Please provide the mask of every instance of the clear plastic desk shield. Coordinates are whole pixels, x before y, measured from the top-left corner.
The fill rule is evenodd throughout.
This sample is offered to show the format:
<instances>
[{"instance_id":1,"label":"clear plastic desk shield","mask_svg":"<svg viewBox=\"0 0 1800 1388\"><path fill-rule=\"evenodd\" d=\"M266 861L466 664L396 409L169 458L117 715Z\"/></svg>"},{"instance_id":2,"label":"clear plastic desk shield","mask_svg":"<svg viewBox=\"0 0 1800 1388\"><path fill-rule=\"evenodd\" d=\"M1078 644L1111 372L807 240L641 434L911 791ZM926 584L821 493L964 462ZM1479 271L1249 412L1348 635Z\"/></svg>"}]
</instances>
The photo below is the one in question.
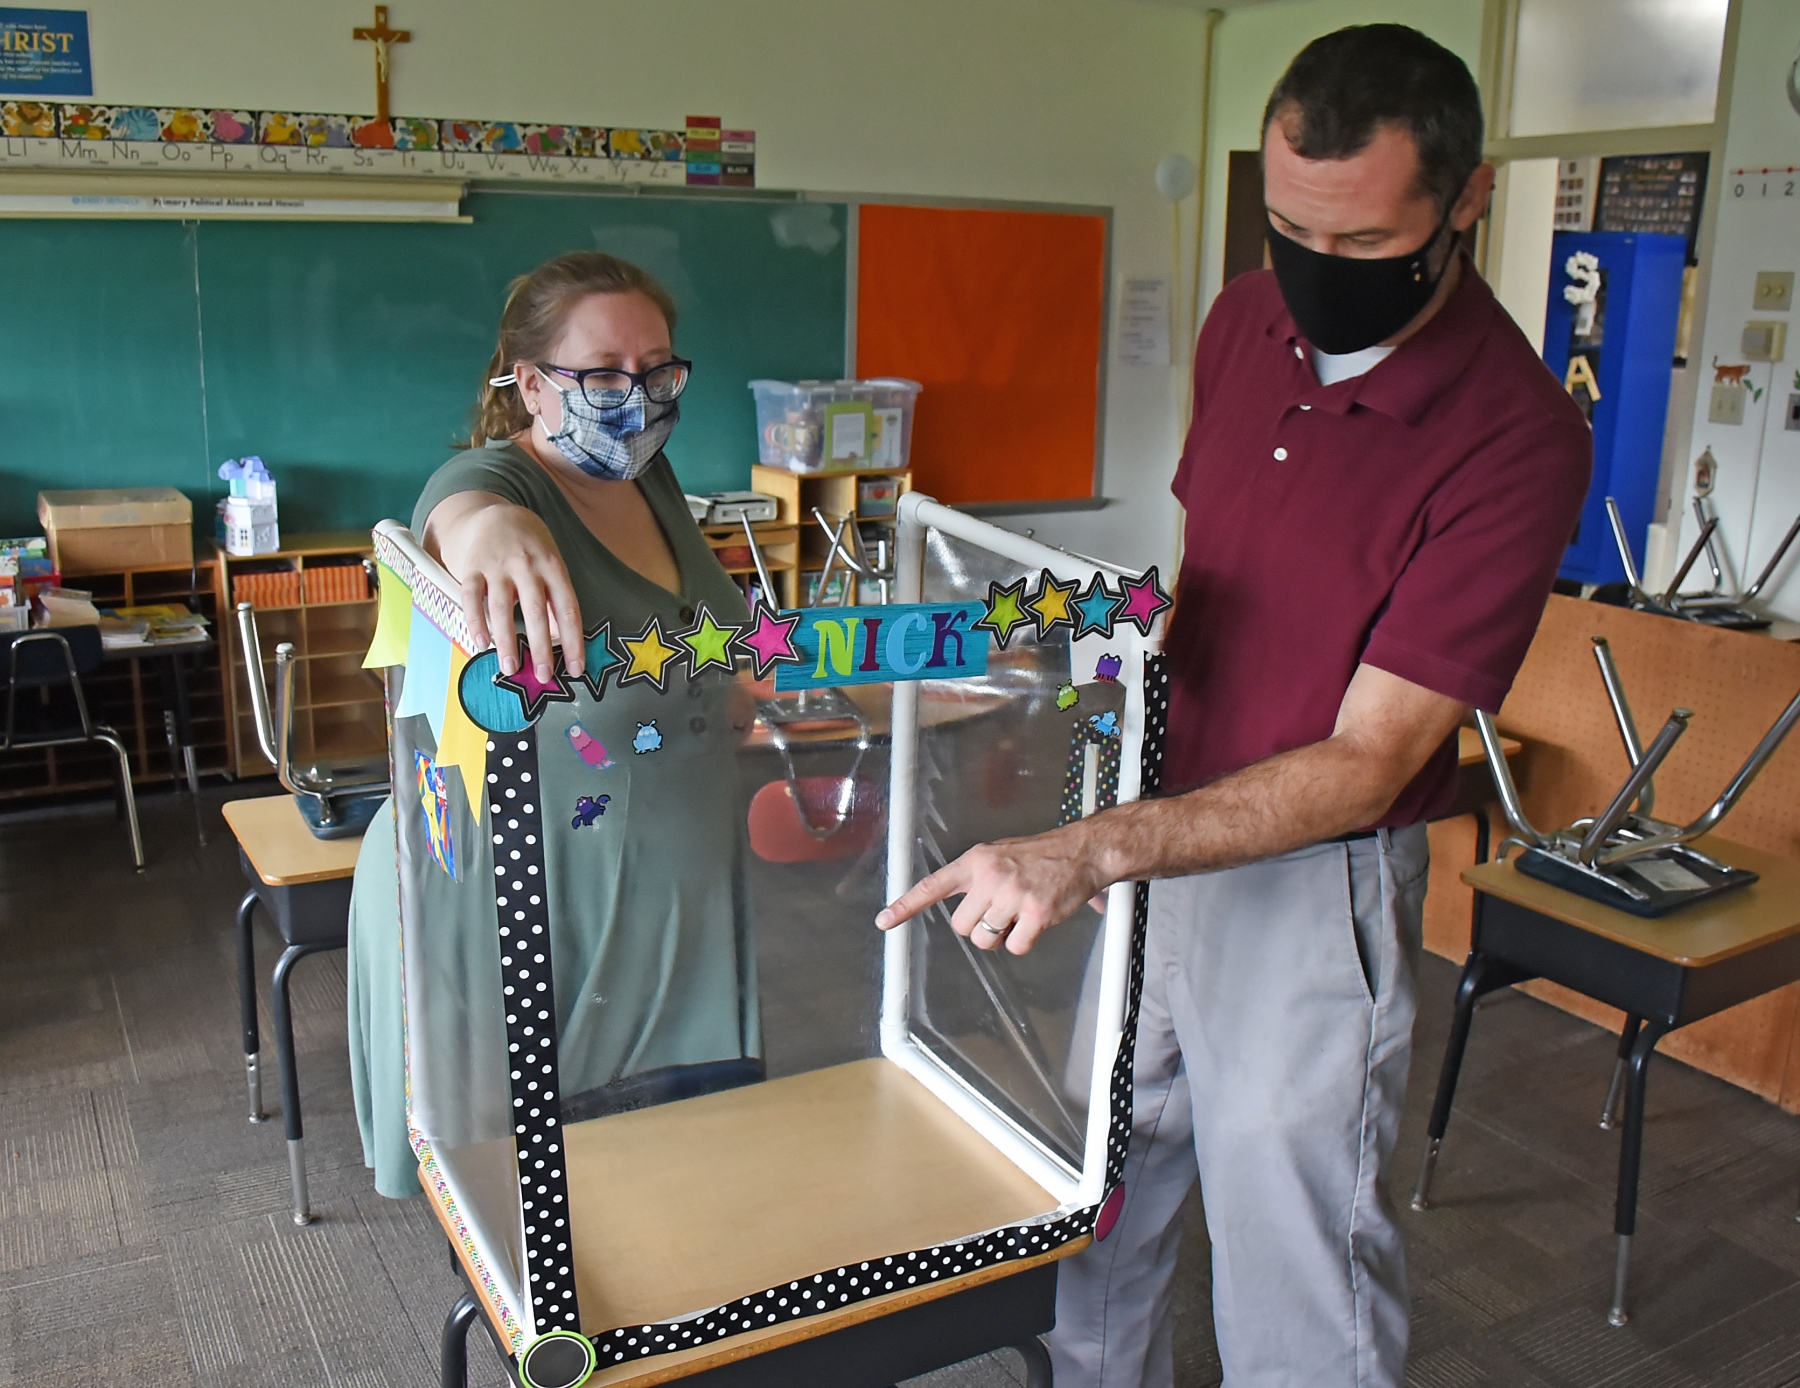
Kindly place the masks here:
<instances>
[{"instance_id":1,"label":"clear plastic desk shield","mask_svg":"<svg viewBox=\"0 0 1800 1388\"><path fill-rule=\"evenodd\" d=\"M675 1351L1001 1264L1053 1255L1116 1219L1130 1114L1130 1070L1146 889L1126 882L1049 931L1029 954L977 950L949 927L950 901L885 934L872 921L884 904L976 843L1041 832L1153 789L1165 696L1156 640L1164 598L1154 576L1101 568L909 495L903 503L894 606L684 614L691 626L585 632L585 676L505 681L462 624L454 582L392 521L376 529L383 609L368 664L389 667L410 1125L423 1176L482 1298L520 1357L549 1334L582 1340L600 1367Z\"/></svg>"}]
</instances>

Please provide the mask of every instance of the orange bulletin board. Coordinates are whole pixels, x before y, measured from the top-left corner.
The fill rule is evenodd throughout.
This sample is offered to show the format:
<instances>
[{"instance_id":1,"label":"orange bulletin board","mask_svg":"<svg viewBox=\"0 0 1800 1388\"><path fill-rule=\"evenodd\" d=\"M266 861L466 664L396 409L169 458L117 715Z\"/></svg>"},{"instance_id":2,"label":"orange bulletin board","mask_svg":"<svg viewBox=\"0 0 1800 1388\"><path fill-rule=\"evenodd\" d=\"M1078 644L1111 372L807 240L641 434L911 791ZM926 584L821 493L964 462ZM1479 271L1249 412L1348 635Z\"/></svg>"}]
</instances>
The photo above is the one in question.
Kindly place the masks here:
<instances>
[{"instance_id":1,"label":"orange bulletin board","mask_svg":"<svg viewBox=\"0 0 1800 1388\"><path fill-rule=\"evenodd\" d=\"M1106 218L1093 214L863 204L859 210L856 285L856 374L860 377L901 376L924 386L916 407L911 455L913 487L949 504L1071 501L1094 496L1098 455L1106 275Z\"/></svg>"}]
</instances>

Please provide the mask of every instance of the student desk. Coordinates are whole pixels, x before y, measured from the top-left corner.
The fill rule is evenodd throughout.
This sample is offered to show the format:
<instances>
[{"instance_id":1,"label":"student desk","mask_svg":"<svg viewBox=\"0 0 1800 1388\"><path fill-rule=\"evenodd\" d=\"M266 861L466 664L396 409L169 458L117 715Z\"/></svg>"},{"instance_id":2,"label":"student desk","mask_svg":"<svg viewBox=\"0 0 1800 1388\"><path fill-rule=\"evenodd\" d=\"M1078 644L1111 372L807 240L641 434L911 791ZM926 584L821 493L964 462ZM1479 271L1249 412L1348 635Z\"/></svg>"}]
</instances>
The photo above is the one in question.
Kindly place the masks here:
<instances>
[{"instance_id":1,"label":"student desk","mask_svg":"<svg viewBox=\"0 0 1800 1388\"><path fill-rule=\"evenodd\" d=\"M184 778L194 803L198 838L201 847L207 843L198 795L198 779L191 714L182 657L204 651L212 645L211 638L202 633L192 639L105 648L102 659L109 663L156 661L169 703L172 725L169 730L174 740L174 749L179 751L181 766L176 771L177 780Z\"/></svg>"},{"instance_id":2,"label":"student desk","mask_svg":"<svg viewBox=\"0 0 1800 1388\"><path fill-rule=\"evenodd\" d=\"M290 974L295 963L306 954L345 947L352 880L361 837L322 840L314 836L303 820L291 794L226 802L222 813L237 840L241 865L251 884L237 910L239 984L250 1121L263 1122L252 919L255 906L260 899L286 946L273 969L271 998L293 1193L293 1219L301 1225L311 1222L303 1149L303 1132L289 995Z\"/></svg>"},{"instance_id":3,"label":"student desk","mask_svg":"<svg viewBox=\"0 0 1800 1388\"><path fill-rule=\"evenodd\" d=\"M585 1333L662 1320L735 1299L744 1288L769 1286L952 1238L962 1231L1000 1226L1049 1211L1056 1202L910 1076L884 1059L866 1059L706 1096L573 1124L566 1128L575 1270ZM1025 1354L1031 1388L1050 1388L1048 1356L1035 1337L1054 1325L1055 1261L1087 1245L1083 1238L1039 1257L1007 1262L698 1347L619 1364L603 1361L588 1383L596 1388L640 1388L679 1379L703 1388L759 1388L802 1383L883 1385L1010 1345ZM505 1334L460 1251L456 1252L471 1289L450 1313L443 1337L442 1388L463 1388L466 1328L485 1311L501 1345ZM461 1249L451 1218L422 1172L421 1181L455 1251Z\"/></svg>"},{"instance_id":4,"label":"student desk","mask_svg":"<svg viewBox=\"0 0 1800 1388\"><path fill-rule=\"evenodd\" d=\"M1490 834L1488 809L1498 798L1486 760L1479 733L1472 727L1458 728L1458 758L1459 782L1456 798L1441 818L1449 819L1467 815L1474 817L1476 832L1475 861L1479 864L1488 860ZM1518 740L1502 736L1500 740L1504 756L1510 762L1523 746Z\"/></svg>"},{"instance_id":5,"label":"student desk","mask_svg":"<svg viewBox=\"0 0 1800 1388\"><path fill-rule=\"evenodd\" d=\"M1800 862L1707 836L1695 846L1728 863L1755 871L1761 878L1752 885L1657 919L1642 919L1522 875L1510 862L1479 864L1461 874L1476 893L1472 947L1461 976L1413 1209L1427 1209L1432 1170L1447 1124L1476 1002L1482 995L1527 979L1544 978L1626 1012L1620 1055L1629 1065L1615 1214L1617 1249L1610 1321L1619 1326L1627 1321L1626 1284L1631 1237L1634 1231L1647 1073L1652 1051L1665 1034L1800 979Z\"/></svg>"}]
</instances>

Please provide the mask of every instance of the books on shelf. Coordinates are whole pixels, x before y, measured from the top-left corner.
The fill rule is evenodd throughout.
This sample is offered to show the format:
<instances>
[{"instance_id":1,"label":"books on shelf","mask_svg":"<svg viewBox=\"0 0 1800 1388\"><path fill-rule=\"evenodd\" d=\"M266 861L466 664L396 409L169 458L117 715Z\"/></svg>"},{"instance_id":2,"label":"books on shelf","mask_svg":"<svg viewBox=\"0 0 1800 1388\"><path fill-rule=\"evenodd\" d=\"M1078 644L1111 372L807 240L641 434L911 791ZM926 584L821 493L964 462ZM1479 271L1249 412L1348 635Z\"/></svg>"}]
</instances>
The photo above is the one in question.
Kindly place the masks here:
<instances>
[{"instance_id":1,"label":"books on shelf","mask_svg":"<svg viewBox=\"0 0 1800 1388\"><path fill-rule=\"evenodd\" d=\"M103 644L110 650L141 645L175 644L203 639L209 620L181 604L151 604L103 610L98 616Z\"/></svg>"}]
</instances>

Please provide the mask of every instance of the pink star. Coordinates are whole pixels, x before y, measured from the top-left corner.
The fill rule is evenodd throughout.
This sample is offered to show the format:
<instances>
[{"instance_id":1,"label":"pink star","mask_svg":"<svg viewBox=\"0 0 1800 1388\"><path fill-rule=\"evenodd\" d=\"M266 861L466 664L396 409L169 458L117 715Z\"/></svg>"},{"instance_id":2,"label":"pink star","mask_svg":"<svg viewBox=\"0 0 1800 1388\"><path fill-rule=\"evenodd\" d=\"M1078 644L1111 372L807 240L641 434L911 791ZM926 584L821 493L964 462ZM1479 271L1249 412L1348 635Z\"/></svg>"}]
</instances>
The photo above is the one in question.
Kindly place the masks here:
<instances>
[{"instance_id":1,"label":"pink star","mask_svg":"<svg viewBox=\"0 0 1800 1388\"><path fill-rule=\"evenodd\" d=\"M525 639L521 636L519 640L519 668L513 676L495 676L494 684L511 690L520 697L526 719L530 722L535 722L548 702L573 702L574 694L568 683L560 649L554 652L554 665L551 679L547 682L538 680L535 666Z\"/></svg>"},{"instance_id":2,"label":"pink star","mask_svg":"<svg viewBox=\"0 0 1800 1388\"><path fill-rule=\"evenodd\" d=\"M1153 566L1137 581L1123 580L1120 586L1126 599L1118 620L1134 623L1144 635L1148 635L1154 620L1162 611L1172 605L1171 600L1159 585L1157 567Z\"/></svg>"},{"instance_id":3,"label":"pink star","mask_svg":"<svg viewBox=\"0 0 1800 1388\"><path fill-rule=\"evenodd\" d=\"M760 680L776 663L798 663L802 658L793 645L793 635L801 616L798 612L789 617L778 616L772 609L759 605L756 610L755 622L749 630L736 638L736 643L748 652L753 663L755 676Z\"/></svg>"}]
</instances>

